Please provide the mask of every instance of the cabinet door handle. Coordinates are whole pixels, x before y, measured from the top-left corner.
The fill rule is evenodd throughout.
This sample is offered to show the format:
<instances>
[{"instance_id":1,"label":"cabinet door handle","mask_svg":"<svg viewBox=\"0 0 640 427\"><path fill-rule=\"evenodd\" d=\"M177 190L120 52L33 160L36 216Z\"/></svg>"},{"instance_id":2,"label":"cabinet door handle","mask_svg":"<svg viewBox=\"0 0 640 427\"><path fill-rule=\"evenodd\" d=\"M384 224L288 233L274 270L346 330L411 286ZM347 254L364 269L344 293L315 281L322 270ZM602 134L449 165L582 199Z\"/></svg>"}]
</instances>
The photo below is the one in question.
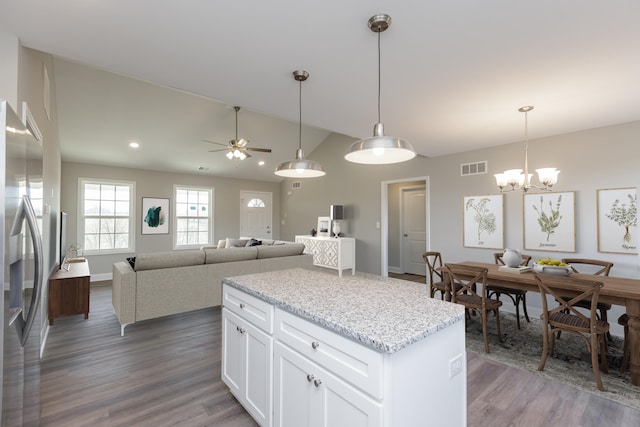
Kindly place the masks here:
<instances>
[{"instance_id":1,"label":"cabinet door handle","mask_svg":"<svg viewBox=\"0 0 640 427\"><path fill-rule=\"evenodd\" d=\"M239 309L244 309L245 308L245 304L244 303L240 303L239 307L241 308Z\"/></svg>"},{"instance_id":2,"label":"cabinet door handle","mask_svg":"<svg viewBox=\"0 0 640 427\"><path fill-rule=\"evenodd\" d=\"M315 387L319 387L322 383L322 381L318 379L314 380L314 383Z\"/></svg>"},{"instance_id":3,"label":"cabinet door handle","mask_svg":"<svg viewBox=\"0 0 640 427\"><path fill-rule=\"evenodd\" d=\"M314 377L314 375L310 374L309 373L306 377L308 382L309 382L313 381Z\"/></svg>"},{"instance_id":4,"label":"cabinet door handle","mask_svg":"<svg viewBox=\"0 0 640 427\"><path fill-rule=\"evenodd\" d=\"M311 345L313 349L317 349L320 345L320 343L316 341L315 341L311 343Z\"/></svg>"},{"instance_id":5,"label":"cabinet door handle","mask_svg":"<svg viewBox=\"0 0 640 427\"><path fill-rule=\"evenodd\" d=\"M237 330L240 334L244 334L245 330L239 326L237 326L236 330L237 328Z\"/></svg>"}]
</instances>

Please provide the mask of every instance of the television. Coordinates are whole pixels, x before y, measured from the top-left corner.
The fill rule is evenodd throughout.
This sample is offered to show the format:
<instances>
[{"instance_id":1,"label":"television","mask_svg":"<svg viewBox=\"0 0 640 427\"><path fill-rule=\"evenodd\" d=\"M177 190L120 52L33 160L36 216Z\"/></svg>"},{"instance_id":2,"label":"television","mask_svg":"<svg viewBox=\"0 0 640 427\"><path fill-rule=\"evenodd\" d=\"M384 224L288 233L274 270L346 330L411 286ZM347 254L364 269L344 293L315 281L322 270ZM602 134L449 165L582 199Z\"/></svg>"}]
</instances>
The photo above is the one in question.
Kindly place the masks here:
<instances>
[{"instance_id":1,"label":"television","mask_svg":"<svg viewBox=\"0 0 640 427\"><path fill-rule=\"evenodd\" d=\"M66 257L67 245L66 237L67 225L67 212L61 212L60 217L60 227L59 250L59 269L62 269Z\"/></svg>"}]
</instances>

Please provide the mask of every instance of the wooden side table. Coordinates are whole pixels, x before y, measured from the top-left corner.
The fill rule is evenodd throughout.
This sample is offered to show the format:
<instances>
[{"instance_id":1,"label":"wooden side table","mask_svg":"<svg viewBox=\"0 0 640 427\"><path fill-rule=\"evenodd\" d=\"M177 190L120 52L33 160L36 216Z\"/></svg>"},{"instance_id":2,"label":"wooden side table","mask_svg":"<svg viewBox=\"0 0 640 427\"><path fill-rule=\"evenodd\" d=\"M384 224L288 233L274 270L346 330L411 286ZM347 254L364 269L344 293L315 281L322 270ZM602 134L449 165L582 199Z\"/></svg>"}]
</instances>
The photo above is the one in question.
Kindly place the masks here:
<instances>
[{"instance_id":1,"label":"wooden side table","mask_svg":"<svg viewBox=\"0 0 640 427\"><path fill-rule=\"evenodd\" d=\"M80 314L84 314L84 318L88 320L89 310L90 273L88 261L82 262L75 262L64 265L69 266L69 270L62 269L52 274L49 279L48 318L51 326L56 318Z\"/></svg>"}]
</instances>

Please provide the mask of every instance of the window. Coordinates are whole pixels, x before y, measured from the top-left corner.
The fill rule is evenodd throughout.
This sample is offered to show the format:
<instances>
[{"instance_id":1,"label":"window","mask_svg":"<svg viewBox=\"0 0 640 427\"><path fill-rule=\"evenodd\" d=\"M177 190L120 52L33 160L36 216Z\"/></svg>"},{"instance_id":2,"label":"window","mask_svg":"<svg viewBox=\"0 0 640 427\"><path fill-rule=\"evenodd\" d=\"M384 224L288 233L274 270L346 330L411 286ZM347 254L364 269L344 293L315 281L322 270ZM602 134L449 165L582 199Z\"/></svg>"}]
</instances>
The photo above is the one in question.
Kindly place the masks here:
<instances>
[{"instance_id":1,"label":"window","mask_svg":"<svg viewBox=\"0 0 640 427\"><path fill-rule=\"evenodd\" d=\"M253 199L252 199L248 202L247 207L252 208L263 208L266 206L265 205L264 201L260 199L255 198Z\"/></svg>"},{"instance_id":2,"label":"window","mask_svg":"<svg viewBox=\"0 0 640 427\"><path fill-rule=\"evenodd\" d=\"M135 229L133 216L134 210L135 183L130 182L90 180L81 178L79 187L80 191L80 203L78 227L78 241L85 254L91 254L129 252L134 250L133 240L135 233Z\"/></svg>"},{"instance_id":3,"label":"window","mask_svg":"<svg viewBox=\"0 0 640 427\"><path fill-rule=\"evenodd\" d=\"M212 204L213 198L213 189L207 188L179 187L175 186L175 222L176 220L175 248L197 247L202 245L206 245L211 243L213 232Z\"/></svg>"}]
</instances>

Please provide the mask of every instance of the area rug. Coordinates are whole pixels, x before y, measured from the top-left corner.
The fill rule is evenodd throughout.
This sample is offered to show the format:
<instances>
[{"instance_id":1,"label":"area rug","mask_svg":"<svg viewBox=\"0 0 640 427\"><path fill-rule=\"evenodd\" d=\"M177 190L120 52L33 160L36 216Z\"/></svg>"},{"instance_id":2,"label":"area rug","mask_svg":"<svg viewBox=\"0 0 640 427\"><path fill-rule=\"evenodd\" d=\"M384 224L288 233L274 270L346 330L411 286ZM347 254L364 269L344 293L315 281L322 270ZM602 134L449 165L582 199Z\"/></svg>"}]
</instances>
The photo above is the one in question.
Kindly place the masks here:
<instances>
[{"instance_id":1,"label":"area rug","mask_svg":"<svg viewBox=\"0 0 640 427\"><path fill-rule=\"evenodd\" d=\"M577 335L563 332L560 339L555 341L555 355L548 357L544 371L537 371L542 352L543 336L543 325L540 319L532 318L529 324L521 317L521 329L517 330L515 314L500 312L500 319L503 342L499 343L494 316L490 315L488 327L490 353L485 353L480 316L473 316L467 321L466 344L467 350L479 356L542 376L550 380L562 383L586 392L635 408L640 410L640 386L631 385L629 372L620 373L619 369L622 359L623 340L613 336L613 342L608 342L607 359L609 374L600 371L605 391L599 391L596 386L591 365L591 357L584 342Z\"/></svg>"}]
</instances>

